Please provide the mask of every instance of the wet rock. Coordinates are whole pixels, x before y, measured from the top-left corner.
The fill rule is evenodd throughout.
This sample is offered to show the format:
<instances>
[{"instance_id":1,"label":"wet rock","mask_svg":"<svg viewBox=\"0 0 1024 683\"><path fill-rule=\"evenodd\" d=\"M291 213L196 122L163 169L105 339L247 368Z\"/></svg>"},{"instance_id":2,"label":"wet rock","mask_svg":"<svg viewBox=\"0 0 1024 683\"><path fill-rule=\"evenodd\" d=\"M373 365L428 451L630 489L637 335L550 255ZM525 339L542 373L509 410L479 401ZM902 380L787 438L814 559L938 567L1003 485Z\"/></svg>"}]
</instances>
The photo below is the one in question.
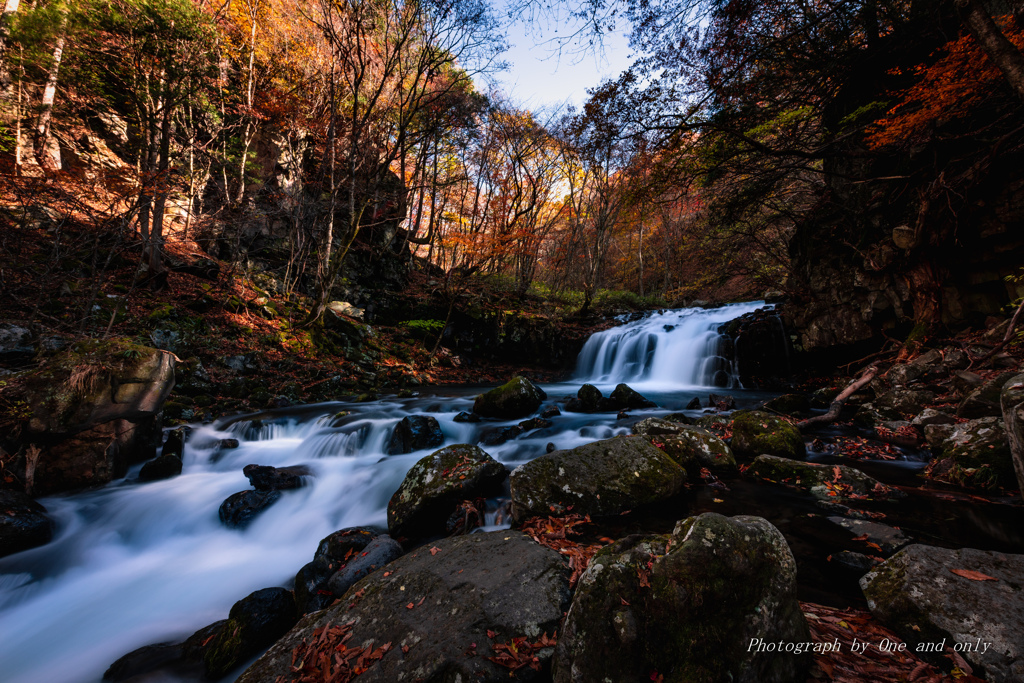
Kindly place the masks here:
<instances>
[{"instance_id":1,"label":"wet rock","mask_svg":"<svg viewBox=\"0 0 1024 683\"><path fill-rule=\"evenodd\" d=\"M250 490L236 493L228 497L219 508L219 516L222 523L231 528L243 528L249 525L256 517L280 498L281 494L278 490L260 491Z\"/></svg>"},{"instance_id":2,"label":"wet rock","mask_svg":"<svg viewBox=\"0 0 1024 683\"><path fill-rule=\"evenodd\" d=\"M549 420L541 417L536 417L519 423L518 427L525 432L525 431L529 431L551 427L553 423Z\"/></svg>"},{"instance_id":3,"label":"wet rock","mask_svg":"<svg viewBox=\"0 0 1024 683\"><path fill-rule=\"evenodd\" d=\"M946 647L954 648L975 669L974 673L988 681L1008 682L1024 680L1024 590L1021 586L1021 578L1024 574L1024 556L971 549L952 550L916 544L907 547L863 577L860 583L872 614L914 649L920 644L945 643ZM997 580L973 580L954 574L952 570L972 570ZM943 651L923 655L944 664ZM983 646L976 649L979 639Z\"/></svg>"},{"instance_id":4,"label":"wet rock","mask_svg":"<svg viewBox=\"0 0 1024 683\"><path fill-rule=\"evenodd\" d=\"M600 390L596 387L590 384L585 384L577 391L577 397L582 403L585 410L591 412L599 410L602 402L605 398Z\"/></svg>"},{"instance_id":5,"label":"wet rock","mask_svg":"<svg viewBox=\"0 0 1024 683\"><path fill-rule=\"evenodd\" d=\"M557 448L553 442L549 442L546 444L545 451L547 453L551 453L558 449Z\"/></svg>"},{"instance_id":6,"label":"wet rock","mask_svg":"<svg viewBox=\"0 0 1024 683\"><path fill-rule=\"evenodd\" d=\"M805 394L784 394L768 401L764 404L763 409L777 413L781 413L787 415L797 415L807 413L810 409L810 402L808 398Z\"/></svg>"},{"instance_id":7,"label":"wet rock","mask_svg":"<svg viewBox=\"0 0 1024 683\"><path fill-rule=\"evenodd\" d=\"M254 488L258 491L289 490L304 487L307 479L313 476L312 470L304 465L291 466L278 468L271 466L265 466L250 464L243 467L243 473Z\"/></svg>"},{"instance_id":8,"label":"wet rock","mask_svg":"<svg viewBox=\"0 0 1024 683\"><path fill-rule=\"evenodd\" d=\"M387 535L380 535L373 539L364 549L342 564L340 568L331 576L328 582L328 588L335 597L342 597L349 588L360 579L402 556L404 552L400 544Z\"/></svg>"},{"instance_id":9,"label":"wet rock","mask_svg":"<svg viewBox=\"0 0 1024 683\"><path fill-rule=\"evenodd\" d=\"M184 445L192 431L187 427L179 427L165 432L165 439L161 455L176 455L179 459L183 457L184 451Z\"/></svg>"},{"instance_id":10,"label":"wet rock","mask_svg":"<svg viewBox=\"0 0 1024 683\"><path fill-rule=\"evenodd\" d=\"M282 588L266 588L254 592L232 605L227 622L219 633L207 646L203 656L207 677L214 679L221 678L261 650L269 646L293 627L299 617L292 592Z\"/></svg>"},{"instance_id":11,"label":"wet rock","mask_svg":"<svg viewBox=\"0 0 1024 683\"><path fill-rule=\"evenodd\" d=\"M666 499L677 493L686 481L686 472L663 452L641 437L623 437L589 443L569 450L555 451L536 458L517 468L510 477L513 517L518 523L532 516L560 515L570 511L577 514L611 515L646 504Z\"/></svg>"},{"instance_id":12,"label":"wet rock","mask_svg":"<svg viewBox=\"0 0 1024 683\"><path fill-rule=\"evenodd\" d=\"M540 413L540 417L546 419L550 419L557 416L561 415L561 412L557 406L551 405Z\"/></svg>"},{"instance_id":13,"label":"wet rock","mask_svg":"<svg viewBox=\"0 0 1024 683\"><path fill-rule=\"evenodd\" d=\"M808 642L808 628L796 597L796 562L782 534L763 518L744 516L729 518L710 512L678 522L671 536L630 536L598 551L581 578L556 648L553 673L555 683L610 680L619 683L649 682L654 671L673 681L789 682L805 679L811 656L751 651L750 642Z\"/></svg>"},{"instance_id":14,"label":"wet rock","mask_svg":"<svg viewBox=\"0 0 1024 683\"><path fill-rule=\"evenodd\" d=\"M674 461L685 469L691 478L698 479L702 468L706 468L716 475L731 477L738 474L738 465L730 448L721 439L707 431L696 427L688 427L673 435L651 438L652 442L656 441L661 444L660 448Z\"/></svg>"},{"instance_id":15,"label":"wet rock","mask_svg":"<svg viewBox=\"0 0 1024 683\"><path fill-rule=\"evenodd\" d=\"M587 408L583 401L576 397L570 397L565 402L565 410L568 412L575 412L580 413L591 412Z\"/></svg>"},{"instance_id":16,"label":"wet rock","mask_svg":"<svg viewBox=\"0 0 1024 683\"><path fill-rule=\"evenodd\" d=\"M23 402L25 419L0 436L0 446L18 456L7 463L6 468L38 495L68 491L103 484L125 475L130 465L154 457L161 438L159 413L174 383L174 360L172 355L154 349L116 340L82 342L58 353L37 369L23 374L21 383L7 392L6 398L13 402ZM25 457L31 448L40 448L37 458Z\"/></svg>"},{"instance_id":17,"label":"wet rock","mask_svg":"<svg viewBox=\"0 0 1024 683\"><path fill-rule=\"evenodd\" d=\"M461 500L495 495L508 474L506 468L477 446L462 444L445 447L421 459L410 469L401 485L389 501L387 513L389 531L393 537L415 539L444 533L446 521Z\"/></svg>"},{"instance_id":18,"label":"wet rock","mask_svg":"<svg viewBox=\"0 0 1024 683\"><path fill-rule=\"evenodd\" d=\"M708 407L723 411L733 410L737 407L733 396L729 395L709 394Z\"/></svg>"},{"instance_id":19,"label":"wet rock","mask_svg":"<svg viewBox=\"0 0 1024 683\"><path fill-rule=\"evenodd\" d=\"M296 574L294 582L294 597L298 614L302 615L325 608L333 602L335 597L328 587L328 582L336 571L336 565L325 557L317 557L302 567Z\"/></svg>"},{"instance_id":20,"label":"wet rock","mask_svg":"<svg viewBox=\"0 0 1024 683\"><path fill-rule=\"evenodd\" d=\"M387 572L376 572L353 586L359 593L319 613L308 615L242 674L237 683L258 683L291 677L293 649L313 641L313 634L326 627L351 624L350 646L393 644L388 652L359 676L360 683L390 683L405 680L509 682L509 671L487 659L495 655L494 645L525 637L531 643L554 633L569 602L568 571L561 556L515 531L507 530L438 540L428 553L425 547L390 563ZM544 648L533 653L546 670L553 648Z\"/></svg>"},{"instance_id":21,"label":"wet rock","mask_svg":"<svg viewBox=\"0 0 1024 683\"><path fill-rule=\"evenodd\" d=\"M876 545L878 553L888 557L911 542L901 531L877 522L858 519L850 519L838 516L830 516L827 520L850 531L851 535L858 538L865 537L863 542Z\"/></svg>"},{"instance_id":22,"label":"wet rock","mask_svg":"<svg viewBox=\"0 0 1024 683\"><path fill-rule=\"evenodd\" d=\"M864 554L856 552L844 550L831 556L831 562L850 571L862 574L872 570L879 562Z\"/></svg>"},{"instance_id":23,"label":"wet rock","mask_svg":"<svg viewBox=\"0 0 1024 683\"><path fill-rule=\"evenodd\" d=\"M787 458L802 459L806 456L806 448L799 430L795 426L780 418L767 413L752 411L738 411L732 415L732 437L731 448L738 455L750 457L765 454Z\"/></svg>"},{"instance_id":24,"label":"wet rock","mask_svg":"<svg viewBox=\"0 0 1024 683\"><path fill-rule=\"evenodd\" d=\"M699 410L702 406L699 397L694 397L685 407L686 410Z\"/></svg>"},{"instance_id":25,"label":"wet rock","mask_svg":"<svg viewBox=\"0 0 1024 683\"><path fill-rule=\"evenodd\" d=\"M404 417L395 427L386 451L389 454L403 454L425 449L438 447L444 444L444 435L436 418L426 415L412 415Z\"/></svg>"},{"instance_id":26,"label":"wet rock","mask_svg":"<svg viewBox=\"0 0 1024 683\"><path fill-rule=\"evenodd\" d=\"M474 405L473 412L485 417L506 418L510 419L515 418L526 417L537 410L546 396L545 392L525 377L517 376L504 385L491 390L477 397Z\"/></svg>"},{"instance_id":27,"label":"wet rock","mask_svg":"<svg viewBox=\"0 0 1024 683\"><path fill-rule=\"evenodd\" d=\"M364 549L380 533L369 527L349 527L332 533L320 541L314 557L318 558L323 557L333 562L341 562L351 555Z\"/></svg>"},{"instance_id":28,"label":"wet rock","mask_svg":"<svg viewBox=\"0 0 1024 683\"><path fill-rule=\"evenodd\" d=\"M480 416L470 412L462 411L456 415L453 419L454 422L461 423L475 423L481 420Z\"/></svg>"},{"instance_id":29,"label":"wet rock","mask_svg":"<svg viewBox=\"0 0 1024 683\"><path fill-rule=\"evenodd\" d=\"M915 390L896 388L876 398L873 404L879 408L889 408L903 415L918 414L926 404L932 403L935 399L934 392L923 390Z\"/></svg>"},{"instance_id":30,"label":"wet rock","mask_svg":"<svg viewBox=\"0 0 1024 683\"><path fill-rule=\"evenodd\" d=\"M0 490L0 557L6 556L48 543L52 539L53 523L46 513L46 508L25 494L18 491L8 490Z\"/></svg>"},{"instance_id":31,"label":"wet rock","mask_svg":"<svg viewBox=\"0 0 1024 683\"><path fill-rule=\"evenodd\" d=\"M1001 409L1017 480L1020 490L1024 491L1024 373L1012 378L1004 384L1001 394Z\"/></svg>"},{"instance_id":32,"label":"wet rock","mask_svg":"<svg viewBox=\"0 0 1024 683\"><path fill-rule=\"evenodd\" d=\"M479 443L484 446L495 446L500 445L516 438L524 432L523 426L515 425L503 427L486 429L481 432Z\"/></svg>"},{"instance_id":33,"label":"wet rock","mask_svg":"<svg viewBox=\"0 0 1024 683\"><path fill-rule=\"evenodd\" d=\"M1002 413L1000 397L1003 386L1018 373L1012 372L1005 372L986 382L969 393L959 405L957 409L957 416L971 419L985 417L1001 417Z\"/></svg>"},{"instance_id":34,"label":"wet rock","mask_svg":"<svg viewBox=\"0 0 1024 683\"><path fill-rule=\"evenodd\" d=\"M141 469L138 476L139 480L145 482L167 479L178 475L182 472L183 464L181 458L176 455L166 454L158 457L144 464Z\"/></svg>"},{"instance_id":35,"label":"wet rock","mask_svg":"<svg viewBox=\"0 0 1024 683\"><path fill-rule=\"evenodd\" d=\"M615 387L608 400L614 405L614 410L631 409L643 409L656 407L656 404L648 399L625 384L621 383Z\"/></svg>"},{"instance_id":36,"label":"wet rock","mask_svg":"<svg viewBox=\"0 0 1024 683\"><path fill-rule=\"evenodd\" d=\"M220 440L219 444L219 448L223 450L227 450L234 449L238 448L240 444L239 440L234 438L228 438Z\"/></svg>"},{"instance_id":37,"label":"wet rock","mask_svg":"<svg viewBox=\"0 0 1024 683\"><path fill-rule=\"evenodd\" d=\"M934 477L965 485L990 488L996 486L1012 488L1017 485L1012 456L1002 420L995 417L984 417L955 425L951 434L940 444L938 456L928 471Z\"/></svg>"},{"instance_id":38,"label":"wet rock","mask_svg":"<svg viewBox=\"0 0 1024 683\"><path fill-rule=\"evenodd\" d=\"M103 680L118 683L159 670L169 665L177 663L183 658L183 644L162 643L144 646L125 655L114 662L106 671L103 676Z\"/></svg>"},{"instance_id":39,"label":"wet rock","mask_svg":"<svg viewBox=\"0 0 1024 683\"><path fill-rule=\"evenodd\" d=\"M663 418L652 417L641 420L634 424L632 428L633 434L644 436L671 435L679 433L686 430L687 426L676 422L671 422Z\"/></svg>"},{"instance_id":40,"label":"wet rock","mask_svg":"<svg viewBox=\"0 0 1024 683\"><path fill-rule=\"evenodd\" d=\"M811 495L820 500L831 501L844 500L851 494L872 496L878 498L901 498L905 496L901 491L883 484L856 469L842 465L832 465L802 462L768 455L761 455L755 459L745 474L749 477L771 482L787 484L808 491Z\"/></svg>"}]
</instances>

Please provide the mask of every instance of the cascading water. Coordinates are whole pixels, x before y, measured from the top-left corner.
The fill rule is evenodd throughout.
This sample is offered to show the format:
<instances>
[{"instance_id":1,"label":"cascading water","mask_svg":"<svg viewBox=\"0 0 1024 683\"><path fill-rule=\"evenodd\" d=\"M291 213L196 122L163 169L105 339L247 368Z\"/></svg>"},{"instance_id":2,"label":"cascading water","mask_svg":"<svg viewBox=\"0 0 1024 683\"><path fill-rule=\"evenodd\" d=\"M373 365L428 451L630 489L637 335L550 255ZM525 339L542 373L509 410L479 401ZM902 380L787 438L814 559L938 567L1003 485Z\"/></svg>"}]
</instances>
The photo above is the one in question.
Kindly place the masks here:
<instances>
[{"instance_id":1,"label":"cascading water","mask_svg":"<svg viewBox=\"0 0 1024 683\"><path fill-rule=\"evenodd\" d=\"M290 584L297 570L311 559L320 539L340 528L362 525L386 527L386 504L411 466L429 451L387 457L384 451L394 425L407 414L430 414L438 420L447 444L480 442L486 431L518 422L455 423L455 414L469 409L477 390L449 390L442 396L348 404L325 404L196 426L185 447L183 473L172 479L141 484L136 478L138 468L103 489L41 500L57 523L53 542L0 560L0 679L5 683L95 683L118 657L146 644L181 641L197 629L225 617L233 602L260 588ZM697 393L685 387L712 386L719 371L731 374L729 355L721 352L717 326L760 305L740 304L718 309L664 312L593 336L580 356L577 375L591 383L629 381L654 387L651 394L665 410L680 408ZM548 443L563 449L629 432L633 419L567 412L553 419L554 424L485 450L510 468L543 454ZM286 493L244 530L228 529L218 520L218 507L230 494L251 488L241 471L249 463L277 466L306 465L314 474L308 487ZM576 393L578 382L546 388L553 397ZM238 439L238 449L221 448L221 439Z\"/></svg>"},{"instance_id":2,"label":"cascading water","mask_svg":"<svg viewBox=\"0 0 1024 683\"><path fill-rule=\"evenodd\" d=\"M764 302L748 302L711 309L682 309L665 311L592 335L585 344L577 362L576 379L597 384L612 384L624 382L643 387L678 389L709 387L739 387L731 339L717 331L722 324L764 306Z\"/></svg>"}]
</instances>

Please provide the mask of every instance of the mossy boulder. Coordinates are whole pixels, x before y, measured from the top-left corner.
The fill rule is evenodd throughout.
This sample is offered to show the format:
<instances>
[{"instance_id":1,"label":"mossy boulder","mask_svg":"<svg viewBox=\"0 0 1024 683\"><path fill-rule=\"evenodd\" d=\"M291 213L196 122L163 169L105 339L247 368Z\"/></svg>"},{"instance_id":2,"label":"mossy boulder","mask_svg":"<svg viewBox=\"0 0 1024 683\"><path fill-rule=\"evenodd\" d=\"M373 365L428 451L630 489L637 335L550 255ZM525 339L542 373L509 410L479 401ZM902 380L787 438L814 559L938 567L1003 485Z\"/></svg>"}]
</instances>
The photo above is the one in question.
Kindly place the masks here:
<instances>
[{"instance_id":1,"label":"mossy boulder","mask_svg":"<svg viewBox=\"0 0 1024 683\"><path fill-rule=\"evenodd\" d=\"M554 683L610 680L619 683L641 683L654 679L677 683L732 681L762 683L803 680L810 665L810 654L758 652L750 643L805 643L811 639L796 596L796 562L781 532L763 518L744 516L729 518L712 512L680 521L670 536L630 536L598 551L581 578L556 648L553 670Z\"/></svg>"},{"instance_id":2,"label":"mossy boulder","mask_svg":"<svg viewBox=\"0 0 1024 683\"><path fill-rule=\"evenodd\" d=\"M730 448L723 440L705 430L695 427L687 427L672 435L649 437L653 444L659 447L674 461L684 468L691 478L699 478L701 468L706 468L716 475L732 477L738 474L738 465Z\"/></svg>"},{"instance_id":3,"label":"mossy boulder","mask_svg":"<svg viewBox=\"0 0 1024 683\"><path fill-rule=\"evenodd\" d=\"M752 457L765 454L794 459L803 459L806 455L806 448L800 431L792 424L774 415L757 411L738 411L733 413L731 449L738 455Z\"/></svg>"},{"instance_id":4,"label":"mossy boulder","mask_svg":"<svg viewBox=\"0 0 1024 683\"><path fill-rule=\"evenodd\" d=\"M404 480L389 502L387 511L388 527L392 537L412 539L444 534L446 521L462 500L496 495L508 474L506 468L477 446L464 444L447 446L421 459L409 470Z\"/></svg>"},{"instance_id":5,"label":"mossy boulder","mask_svg":"<svg viewBox=\"0 0 1024 683\"><path fill-rule=\"evenodd\" d=\"M207 677L213 679L221 678L289 631L299 618L292 592L282 588L266 588L252 593L232 606L227 622L210 643L205 647L203 656Z\"/></svg>"},{"instance_id":6,"label":"mossy boulder","mask_svg":"<svg viewBox=\"0 0 1024 683\"><path fill-rule=\"evenodd\" d=\"M104 484L125 475L129 465L155 457L161 438L158 417L164 402L174 384L174 357L167 353L121 340L82 342L58 353L39 369L19 376L2 390L6 404L21 407L13 417L18 427L0 436L0 446L17 457L7 466L33 494L48 494Z\"/></svg>"},{"instance_id":7,"label":"mossy boulder","mask_svg":"<svg viewBox=\"0 0 1024 683\"><path fill-rule=\"evenodd\" d=\"M513 518L519 522L533 516L561 515L568 512L598 516L618 514L625 510L666 499L678 493L686 481L686 471L662 451L652 445L644 437L619 437L587 444L568 450L557 450L534 459L517 468L510 477Z\"/></svg>"},{"instance_id":8,"label":"mossy boulder","mask_svg":"<svg viewBox=\"0 0 1024 683\"><path fill-rule=\"evenodd\" d=\"M1019 489L1024 491L1024 373L1013 377L1004 384L1001 394L1001 409Z\"/></svg>"},{"instance_id":9,"label":"mossy boulder","mask_svg":"<svg viewBox=\"0 0 1024 683\"><path fill-rule=\"evenodd\" d=\"M494 646L525 638L531 645L554 634L570 601L569 574L563 557L517 531L508 530L442 539L390 563L386 572L375 572L352 586L343 599L327 609L306 616L240 676L237 683L260 683L293 679L294 652L309 652L321 634L334 628L349 630L348 647L378 648L389 642L390 647L357 678L360 683L393 683L397 681L452 681L502 683L512 680L543 680L554 648L545 646L532 651L542 672L526 667L510 678L510 671L490 660L499 653ZM320 651L332 657L337 636Z\"/></svg>"},{"instance_id":10,"label":"mossy boulder","mask_svg":"<svg viewBox=\"0 0 1024 683\"><path fill-rule=\"evenodd\" d=\"M857 469L842 465L832 465L803 462L767 455L762 455L757 457L745 472L746 476L764 481L789 485L808 491L813 496L821 500L839 500L847 498L851 495L887 498L900 498L906 496L901 491L881 483Z\"/></svg>"},{"instance_id":11,"label":"mossy boulder","mask_svg":"<svg viewBox=\"0 0 1024 683\"><path fill-rule=\"evenodd\" d=\"M987 680L1007 683L1024 680L1024 587L1020 584L1024 571L1024 556L965 548L957 550L915 544L905 548L863 577L860 584L873 615L914 649L923 644L944 643L946 648L955 648L974 669L974 674ZM978 580L956 574L956 570L971 570L995 580ZM924 653L935 662L945 664L945 650Z\"/></svg>"},{"instance_id":12,"label":"mossy boulder","mask_svg":"<svg viewBox=\"0 0 1024 683\"><path fill-rule=\"evenodd\" d=\"M955 425L950 435L939 445L937 457L929 469L930 476L963 485L988 488L998 486L1016 489L1017 483L1011 451L1003 421L996 417L984 417Z\"/></svg>"},{"instance_id":13,"label":"mossy boulder","mask_svg":"<svg viewBox=\"0 0 1024 683\"><path fill-rule=\"evenodd\" d=\"M477 397L474 403L473 412L484 417L489 417L510 419L526 417L535 412L546 397L546 393L539 387L525 377L518 376L501 386L493 389Z\"/></svg>"}]
</instances>

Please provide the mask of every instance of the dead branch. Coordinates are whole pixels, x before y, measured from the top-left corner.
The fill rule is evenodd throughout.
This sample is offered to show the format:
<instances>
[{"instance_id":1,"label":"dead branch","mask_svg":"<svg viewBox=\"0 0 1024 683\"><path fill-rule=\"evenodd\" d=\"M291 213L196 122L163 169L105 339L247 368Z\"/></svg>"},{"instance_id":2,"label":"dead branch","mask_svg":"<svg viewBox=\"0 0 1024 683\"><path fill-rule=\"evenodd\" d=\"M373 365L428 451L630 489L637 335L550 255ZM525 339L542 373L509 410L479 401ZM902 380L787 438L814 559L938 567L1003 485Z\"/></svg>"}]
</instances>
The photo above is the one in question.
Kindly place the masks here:
<instances>
[{"instance_id":1,"label":"dead branch","mask_svg":"<svg viewBox=\"0 0 1024 683\"><path fill-rule=\"evenodd\" d=\"M871 381L878 374L879 366L875 363L866 368L859 378L849 384L836 398L831 404L829 409L825 414L812 417L797 423L797 428L802 430L808 426L819 424L829 424L837 419L847 399L857 391Z\"/></svg>"},{"instance_id":2,"label":"dead branch","mask_svg":"<svg viewBox=\"0 0 1024 683\"><path fill-rule=\"evenodd\" d=\"M971 362L969 369L982 365L1005 347L1013 337L1014 330L1024 308L1024 298L1016 310L1008 325L1007 329L1001 342L980 358Z\"/></svg>"}]
</instances>

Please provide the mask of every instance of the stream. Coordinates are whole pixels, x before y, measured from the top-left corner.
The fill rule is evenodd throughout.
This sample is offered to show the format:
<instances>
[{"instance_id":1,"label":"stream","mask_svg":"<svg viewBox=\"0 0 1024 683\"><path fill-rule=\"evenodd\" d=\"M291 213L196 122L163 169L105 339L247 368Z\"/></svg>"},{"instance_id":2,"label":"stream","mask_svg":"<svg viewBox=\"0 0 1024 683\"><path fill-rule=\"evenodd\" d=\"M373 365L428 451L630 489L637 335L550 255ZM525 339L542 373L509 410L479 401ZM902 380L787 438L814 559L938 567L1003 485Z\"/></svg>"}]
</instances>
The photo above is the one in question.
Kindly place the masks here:
<instances>
[{"instance_id":1,"label":"stream","mask_svg":"<svg viewBox=\"0 0 1024 683\"><path fill-rule=\"evenodd\" d=\"M334 402L218 419L210 424L196 424L185 446L182 475L150 483L137 482L138 467L103 489L41 499L58 526L50 544L0 559L0 678L6 683L82 683L99 681L107 667L125 653L147 644L178 641L211 622L225 618L233 602L260 588L290 585L296 571L311 559L320 539L341 528L364 525L386 528L386 504L412 465L433 449L386 457L385 448L395 424L406 415L429 414L438 420L447 444L478 442L485 430L516 424L519 420L457 423L454 416L470 409L481 387L436 387L407 400L390 397L367 403ZM606 394L619 382L626 382L660 406L619 419L613 414L564 413L552 419L553 425L484 449L510 469L544 453L549 442L562 449L627 433L638 419L680 410L693 398L725 386L741 408L754 406L773 395L739 388L728 342L715 331L720 324L763 306L754 302L713 309L686 309L658 313L594 335L581 352L573 382L543 385L550 402L575 394L582 381L594 383ZM805 497L737 480L729 483L730 495L700 489L686 494L689 513L762 514L786 532L802 565L809 597L857 600L853 589L828 590L833 577L822 559L840 540L813 518L814 506ZM218 508L228 495L251 488L241 470L249 463L278 466L305 464L315 473L311 485L289 492L243 530L228 529L218 520ZM964 513L932 521L925 504L916 523L930 543L964 543L1019 552L1023 545L1019 512ZM911 458L878 466L913 473L924 464ZM677 509L663 511L666 526L683 516ZM238 448L221 449L221 439L238 439Z\"/></svg>"}]
</instances>

